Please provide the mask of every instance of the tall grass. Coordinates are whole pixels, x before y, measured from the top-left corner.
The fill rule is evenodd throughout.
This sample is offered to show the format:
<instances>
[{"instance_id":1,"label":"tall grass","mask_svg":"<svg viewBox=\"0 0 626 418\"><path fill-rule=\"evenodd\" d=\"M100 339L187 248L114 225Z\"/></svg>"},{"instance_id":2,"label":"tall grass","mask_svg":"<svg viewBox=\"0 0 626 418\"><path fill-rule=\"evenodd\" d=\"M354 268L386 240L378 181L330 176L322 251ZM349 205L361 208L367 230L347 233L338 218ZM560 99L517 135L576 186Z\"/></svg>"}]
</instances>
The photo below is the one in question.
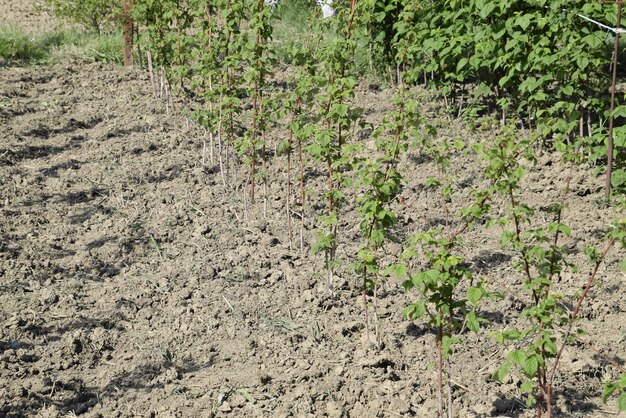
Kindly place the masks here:
<instances>
[{"instance_id":1,"label":"tall grass","mask_svg":"<svg viewBox=\"0 0 626 418\"><path fill-rule=\"evenodd\" d=\"M0 26L0 65L6 66L11 65L40 64L62 62L102 62L123 63L123 38L120 33L100 34L69 29L59 29L38 34L29 33L11 26Z\"/></svg>"},{"instance_id":2,"label":"tall grass","mask_svg":"<svg viewBox=\"0 0 626 418\"><path fill-rule=\"evenodd\" d=\"M0 64L5 62L9 63L16 62L34 62L42 60L47 55L46 50L41 43L35 36L26 34L13 27L0 27Z\"/></svg>"}]
</instances>

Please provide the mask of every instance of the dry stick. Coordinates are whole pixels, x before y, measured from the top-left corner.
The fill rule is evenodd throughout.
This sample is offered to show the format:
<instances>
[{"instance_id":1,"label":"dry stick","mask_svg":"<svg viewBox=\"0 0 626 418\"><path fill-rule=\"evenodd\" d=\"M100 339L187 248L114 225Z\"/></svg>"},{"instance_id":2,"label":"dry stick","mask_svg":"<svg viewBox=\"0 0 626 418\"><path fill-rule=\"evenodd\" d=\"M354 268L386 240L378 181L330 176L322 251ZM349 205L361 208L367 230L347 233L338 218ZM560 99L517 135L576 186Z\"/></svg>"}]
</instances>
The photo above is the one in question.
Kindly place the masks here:
<instances>
[{"instance_id":1,"label":"dry stick","mask_svg":"<svg viewBox=\"0 0 626 418\"><path fill-rule=\"evenodd\" d=\"M584 108L581 107L579 113L579 136L582 138L584 135Z\"/></svg>"},{"instance_id":2,"label":"dry stick","mask_svg":"<svg viewBox=\"0 0 626 418\"><path fill-rule=\"evenodd\" d=\"M247 204L247 194L245 191L245 185L242 185L243 193L244 208L244 212L243 217L245 222L249 221L248 220L248 216L247 215L248 211Z\"/></svg>"},{"instance_id":3,"label":"dry stick","mask_svg":"<svg viewBox=\"0 0 626 418\"><path fill-rule=\"evenodd\" d=\"M288 226L288 231L289 243L290 251L292 248L292 221L290 204L291 194L291 183L290 179L291 167L291 153L293 141L293 132L295 120L295 113L299 103L299 100L297 100L294 107L292 111L290 127L288 142L287 165L287 189L286 206Z\"/></svg>"},{"instance_id":4,"label":"dry stick","mask_svg":"<svg viewBox=\"0 0 626 418\"><path fill-rule=\"evenodd\" d=\"M266 139L266 133L265 129L264 124L261 125L262 155L263 186L264 199L263 204L263 214L264 218L267 218L268 196L268 181L267 162ZM261 117L263 118L264 107L263 94L261 90L260 103L260 107Z\"/></svg>"},{"instance_id":5,"label":"dry stick","mask_svg":"<svg viewBox=\"0 0 626 418\"><path fill-rule=\"evenodd\" d=\"M448 396L448 407L447 411L448 413L448 418L452 418L453 416L452 402L451 379L451 361L448 355L447 364L447 381L446 381ZM454 321L452 315L452 310L449 316L449 337L452 338L454 326Z\"/></svg>"},{"instance_id":6,"label":"dry stick","mask_svg":"<svg viewBox=\"0 0 626 418\"><path fill-rule=\"evenodd\" d=\"M151 84L152 88L153 94L155 97L157 96L156 89L154 74L153 68L152 55L150 50L147 50L146 54L147 58L147 62L150 79Z\"/></svg>"},{"instance_id":7,"label":"dry stick","mask_svg":"<svg viewBox=\"0 0 626 418\"><path fill-rule=\"evenodd\" d=\"M331 215L333 211L333 193L334 189L333 184L333 174L332 161L330 155L326 157L329 190L328 201L328 214ZM331 266L328 270L327 289L332 292L333 280L333 268L331 263ZM332 95L329 94L329 98L326 107L326 115L329 115L332 104ZM334 239L332 247L336 246L336 228L332 226L331 231ZM331 130L331 121L330 116L327 116L326 123L327 132ZM330 261L333 262L333 248L332 248L326 252L328 257L330 257ZM334 86L334 78L331 72L330 79L330 86Z\"/></svg>"},{"instance_id":8,"label":"dry stick","mask_svg":"<svg viewBox=\"0 0 626 418\"><path fill-rule=\"evenodd\" d=\"M370 342L369 341L369 318L367 306L366 286L364 284L362 291L362 299L364 307L365 330L366 334L366 341ZM364 269L364 282L366 282L366 269Z\"/></svg>"},{"instance_id":9,"label":"dry stick","mask_svg":"<svg viewBox=\"0 0 626 418\"><path fill-rule=\"evenodd\" d=\"M377 309L377 294L378 286L377 282L374 282L373 297L374 319L375 331L375 335L376 345L379 350L380 348L380 338L379 319Z\"/></svg>"},{"instance_id":10,"label":"dry stick","mask_svg":"<svg viewBox=\"0 0 626 418\"><path fill-rule=\"evenodd\" d=\"M448 358L447 363L447 381L448 405L448 418L453 418L452 397L452 392L451 385L452 381L451 376L451 363L450 358Z\"/></svg>"},{"instance_id":11,"label":"dry stick","mask_svg":"<svg viewBox=\"0 0 626 418\"><path fill-rule=\"evenodd\" d=\"M615 99L618 57L619 45L619 31L615 31L612 76L611 97L609 121L608 143L607 156L607 164L605 184L605 198L608 200L610 196L613 158L614 139L613 137L614 119ZM622 7L622 0L617 0L617 18L616 27L619 28L621 23Z\"/></svg>"},{"instance_id":12,"label":"dry stick","mask_svg":"<svg viewBox=\"0 0 626 418\"><path fill-rule=\"evenodd\" d=\"M213 165L214 163L214 137L213 132L210 128L208 131L208 132L210 140L210 161Z\"/></svg>"},{"instance_id":13,"label":"dry stick","mask_svg":"<svg viewBox=\"0 0 626 418\"><path fill-rule=\"evenodd\" d=\"M163 68L164 67L160 66L159 73L159 98L163 98L164 90L164 83Z\"/></svg>"},{"instance_id":14,"label":"dry stick","mask_svg":"<svg viewBox=\"0 0 626 418\"><path fill-rule=\"evenodd\" d=\"M209 138L209 159L212 165L213 164L215 163L215 158L214 154L215 144L214 133L212 127L210 127L207 131ZM209 106L211 115L213 115L213 105L212 100ZM220 156L220 172L222 172L222 177L223 175L221 163L221 154ZM221 152L221 145L220 147L220 154Z\"/></svg>"},{"instance_id":15,"label":"dry stick","mask_svg":"<svg viewBox=\"0 0 626 418\"><path fill-rule=\"evenodd\" d=\"M140 39L139 40L140 35L139 28L139 24L135 24L137 25L134 25L133 30L134 34L133 35L137 41L136 43L137 45L137 56L139 60L140 68L144 69L143 57Z\"/></svg>"},{"instance_id":16,"label":"dry stick","mask_svg":"<svg viewBox=\"0 0 626 418\"><path fill-rule=\"evenodd\" d=\"M172 93L172 87L169 81L166 76L166 89L167 97L169 98L172 110L173 110L174 114L179 114L178 108L175 101L174 102L174 97Z\"/></svg>"},{"instance_id":17,"label":"dry stick","mask_svg":"<svg viewBox=\"0 0 626 418\"><path fill-rule=\"evenodd\" d=\"M250 166L249 170L250 170L249 178L250 186L250 192L251 202L254 203L255 199L255 176L256 156L257 152L256 148L256 144L258 132L259 103L259 87L258 80L255 78L254 85L253 110L253 127ZM257 36L257 44L258 42L258 34Z\"/></svg>"},{"instance_id":18,"label":"dry stick","mask_svg":"<svg viewBox=\"0 0 626 418\"><path fill-rule=\"evenodd\" d=\"M224 188L228 187L227 186L224 163L222 158L223 152L222 147L223 149L222 128L223 111L222 102L222 93L220 93L219 103L219 108L217 126L218 146L218 150L219 164L222 181Z\"/></svg>"},{"instance_id":19,"label":"dry stick","mask_svg":"<svg viewBox=\"0 0 626 418\"><path fill-rule=\"evenodd\" d=\"M205 155L206 153L206 139L208 134L208 130L205 129L203 137L203 145L201 157L201 163L204 168L206 165Z\"/></svg>"},{"instance_id":20,"label":"dry stick","mask_svg":"<svg viewBox=\"0 0 626 418\"><path fill-rule=\"evenodd\" d=\"M442 374L443 362L442 348L443 328L443 317L441 313L439 319L438 331L437 335L438 357L438 408L439 412L438 417L443 418L443 378Z\"/></svg>"},{"instance_id":21,"label":"dry stick","mask_svg":"<svg viewBox=\"0 0 626 418\"><path fill-rule=\"evenodd\" d=\"M304 180L304 169L302 153L302 140L300 136L298 136L298 150L299 158L300 180L300 188L301 210L300 237L300 252L302 253L304 249L304 236L305 214L305 203Z\"/></svg>"}]
</instances>

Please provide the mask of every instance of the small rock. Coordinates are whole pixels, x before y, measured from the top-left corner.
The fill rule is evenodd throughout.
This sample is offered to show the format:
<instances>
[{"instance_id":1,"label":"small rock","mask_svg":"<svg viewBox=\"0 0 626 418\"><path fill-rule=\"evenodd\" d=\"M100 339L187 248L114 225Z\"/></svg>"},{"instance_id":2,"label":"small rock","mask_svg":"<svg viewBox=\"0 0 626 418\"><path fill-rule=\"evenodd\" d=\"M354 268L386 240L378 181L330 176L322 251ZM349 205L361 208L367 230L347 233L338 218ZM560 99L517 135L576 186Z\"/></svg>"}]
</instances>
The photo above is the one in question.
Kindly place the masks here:
<instances>
[{"instance_id":1,"label":"small rock","mask_svg":"<svg viewBox=\"0 0 626 418\"><path fill-rule=\"evenodd\" d=\"M302 292L302 296L301 297L304 303L305 302L310 302L314 300L314 296L312 291L310 290L306 290Z\"/></svg>"},{"instance_id":2,"label":"small rock","mask_svg":"<svg viewBox=\"0 0 626 418\"><path fill-rule=\"evenodd\" d=\"M403 415L409 412L410 408L409 405L406 401L396 397L394 397L391 402L390 407L391 411L398 413Z\"/></svg>"},{"instance_id":3,"label":"small rock","mask_svg":"<svg viewBox=\"0 0 626 418\"><path fill-rule=\"evenodd\" d=\"M339 418L343 416L344 412L343 407L338 403L334 401L329 401L326 405L327 416L331 418Z\"/></svg>"},{"instance_id":4,"label":"small rock","mask_svg":"<svg viewBox=\"0 0 626 418\"><path fill-rule=\"evenodd\" d=\"M477 404L472 407L472 411L478 415L481 416L491 416L493 412L494 408L492 406L484 404Z\"/></svg>"},{"instance_id":5,"label":"small rock","mask_svg":"<svg viewBox=\"0 0 626 418\"><path fill-rule=\"evenodd\" d=\"M230 404L226 401L222 403L218 409L218 411L223 412L231 412L232 410Z\"/></svg>"},{"instance_id":6,"label":"small rock","mask_svg":"<svg viewBox=\"0 0 626 418\"><path fill-rule=\"evenodd\" d=\"M59 296L52 290L47 288L43 288L41 292L39 299L40 304L45 306L50 305L55 303L59 301Z\"/></svg>"}]
</instances>

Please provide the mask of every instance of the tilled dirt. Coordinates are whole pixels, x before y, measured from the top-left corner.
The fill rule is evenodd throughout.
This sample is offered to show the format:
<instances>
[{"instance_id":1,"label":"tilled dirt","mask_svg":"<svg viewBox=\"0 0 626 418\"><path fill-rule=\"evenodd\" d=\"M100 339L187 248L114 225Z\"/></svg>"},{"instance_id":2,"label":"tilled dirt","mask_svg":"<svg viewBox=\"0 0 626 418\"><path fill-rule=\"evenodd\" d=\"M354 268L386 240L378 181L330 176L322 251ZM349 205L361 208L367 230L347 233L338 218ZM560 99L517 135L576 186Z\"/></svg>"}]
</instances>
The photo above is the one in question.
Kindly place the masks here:
<instances>
[{"instance_id":1,"label":"tilled dirt","mask_svg":"<svg viewBox=\"0 0 626 418\"><path fill-rule=\"evenodd\" d=\"M45 8L43 13L36 10L35 6L39 4L44 3L37 0L0 0L0 24L10 26L31 32L39 32L52 29L57 26L62 26L63 22L58 21L51 16L49 12L49 8Z\"/></svg>"},{"instance_id":2,"label":"tilled dirt","mask_svg":"<svg viewBox=\"0 0 626 418\"><path fill-rule=\"evenodd\" d=\"M240 417L322 416L335 417L437 416L435 333L421 321L406 322L400 312L416 296L404 292L399 281L392 280L382 289L378 302L381 349L365 339L359 279L349 267L359 246L359 220L352 202L341 212L339 257L347 260L338 271L334 296L327 291L322 257L298 251L297 229L290 247L284 217L283 157L278 157L270 175L267 216L263 217L262 186L259 201L243 203L243 193L223 186L217 162L202 164L203 133L174 114L167 114L162 100L154 96L145 72L98 64L0 68L0 323L0 416L177 417L235 416ZM504 297L481 306L480 314L492 322L477 335L466 334L451 363L455 417L531 417L534 411L524 408L515 375L502 385L490 379L506 352L488 333L521 324L518 313L530 303L511 254L499 242L501 229L478 227L467 232L461 253L490 290L503 292ZM625 252L611 252L585 305L580 325L590 334L566 350L555 386L559 417L598 417L614 415L616 409L599 401L603 380L617 374L626 352L626 292L618 266ZM459 152L452 158L456 187L447 215L436 190L425 185L437 171L435 163L412 149L399 166L407 179L397 211L399 237L432 227L455 228L458 209L470 202L470 191L488 184L480 175L483 164L471 153ZM563 222L572 226L569 259L580 266L580 273L567 273L554 287L571 307L590 270L583 251L587 245L602 246L605 226L620 213L602 202L601 180L584 167L575 168ZM546 154L528 171L521 200L536 208L541 224L552 220L546 208L560 196L569 172ZM392 102L393 92L363 85L356 99L370 121L380 120ZM439 122L439 136L446 140L489 141L490 133L471 132L459 121ZM315 238L314 217L324 209L317 192L310 193L305 238L308 247ZM324 173L309 166L307 188L321 190ZM494 201L492 218L506 205ZM388 246L390 255L399 252L399 245ZM281 133L276 130L269 141L277 141ZM440 117L427 112L424 119Z\"/></svg>"}]
</instances>

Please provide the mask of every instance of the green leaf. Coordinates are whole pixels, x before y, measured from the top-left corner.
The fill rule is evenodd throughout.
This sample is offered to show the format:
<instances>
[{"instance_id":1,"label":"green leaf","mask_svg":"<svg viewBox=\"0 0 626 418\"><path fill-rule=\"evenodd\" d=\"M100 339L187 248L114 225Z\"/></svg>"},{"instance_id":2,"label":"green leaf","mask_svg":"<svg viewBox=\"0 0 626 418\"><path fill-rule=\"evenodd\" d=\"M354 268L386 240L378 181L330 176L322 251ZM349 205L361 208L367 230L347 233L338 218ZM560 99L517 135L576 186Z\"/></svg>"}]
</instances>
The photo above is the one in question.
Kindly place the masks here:
<instances>
[{"instance_id":1,"label":"green leaf","mask_svg":"<svg viewBox=\"0 0 626 418\"><path fill-rule=\"evenodd\" d=\"M524 364L527 359L527 353L521 350L515 350L517 351L513 351L507 355L508 360L517 365L521 365Z\"/></svg>"},{"instance_id":2,"label":"green leaf","mask_svg":"<svg viewBox=\"0 0 626 418\"><path fill-rule=\"evenodd\" d=\"M483 8L480 9L479 15L482 19L486 19L496 7L496 3L495 2L492 2L485 4Z\"/></svg>"},{"instance_id":3,"label":"green leaf","mask_svg":"<svg viewBox=\"0 0 626 418\"><path fill-rule=\"evenodd\" d=\"M526 381L520 385L520 389L522 393L530 393L533 391L534 387L533 382L531 381Z\"/></svg>"},{"instance_id":4,"label":"green leaf","mask_svg":"<svg viewBox=\"0 0 626 418\"><path fill-rule=\"evenodd\" d=\"M617 388L617 384L610 382L604 385L603 391L601 397L602 403L606 403L608 399L614 392Z\"/></svg>"},{"instance_id":5,"label":"green leaf","mask_svg":"<svg viewBox=\"0 0 626 418\"><path fill-rule=\"evenodd\" d=\"M456 69L457 73L458 72L462 70L466 65L468 63L468 59L466 58L462 58L458 61Z\"/></svg>"},{"instance_id":6,"label":"green leaf","mask_svg":"<svg viewBox=\"0 0 626 418\"><path fill-rule=\"evenodd\" d=\"M624 185L626 185L626 170L622 169L618 169L614 171L613 170L611 181L611 183L614 188L618 188Z\"/></svg>"},{"instance_id":7,"label":"green leaf","mask_svg":"<svg viewBox=\"0 0 626 418\"><path fill-rule=\"evenodd\" d=\"M418 301L408 306L408 307L403 310L403 317L410 320L420 318L425 314L425 305L422 301Z\"/></svg>"},{"instance_id":8,"label":"green leaf","mask_svg":"<svg viewBox=\"0 0 626 418\"><path fill-rule=\"evenodd\" d=\"M478 301L482 298L484 294L484 290L482 288L478 287L472 287L467 290L467 299L475 306L477 305Z\"/></svg>"},{"instance_id":9,"label":"green leaf","mask_svg":"<svg viewBox=\"0 0 626 418\"><path fill-rule=\"evenodd\" d=\"M532 15L528 14L523 15L518 17L516 23L523 29L521 30L526 30L530 24Z\"/></svg>"},{"instance_id":10,"label":"green leaf","mask_svg":"<svg viewBox=\"0 0 626 418\"><path fill-rule=\"evenodd\" d=\"M523 363L522 368L525 374L530 377L534 377L536 374L539 366L539 362L536 356L529 356Z\"/></svg>"},{"instance_id":11,"label":"green leaf","mask_svg":"<svg viewBox=\"0 0 626 418\"><path fill-rule=\"evenodd\" d=\"M242 389L238 389L238 392L249 402L254 404L255 402L256 404L256 399L251 395L247 389L243 388Z\"/></svg>"},{"instance_id":12,"label":"green leaf","mask_svg":"<svg viewBox=\"0 0 626 418\"><path fill-rule=\"evenodd\" d=\"M503 383L510 370L511 366L509 363L504 363L495 371L492 377L494 380L500 383Z\"/></svg>"},{"instance_id":13,"label":"green leaf","mask_svg":"<svg viewBox=\"0 0 626 418\"><path fill-rule=\"evenodd\" d=\"M442 339L442 350L444 358L447 359L452 354L452 350L451 348L453 344L458 344L460 341L459 337L451 337L447 335L444 335Z\"/></svg>"},{"instance_id":14,"label":"green leaf","mask_svg":"<svg viewBox=\"0 0 626 418\"><path fill-rule=\"evenodd\" d=\"M624 392L618 397L617 404L618 410L621 412L626 411L626 392Z\"/></svg>"},{"instance_id":15,"label":"green leaf","mask_svg":"<svg viewBox=\"0 0 626 418\"><path fill-rule=\"evenodd\" d=\"M466 318L466 322L467 326L472 332L476 333L479 331L480 327L480 323L477 317L476 316L475 311L471 311L467 314Z\"/></svg>"},{"instance_id":16,"label":"green leaf","mask_svg":"<svg viewBox=\"0 0 626 418\"><path fill-rule=\"evenodd\" d=\"M616 107L613 113L613 115L615 118L622 117L626 117L626 106L624 105Z\"/></svg>"},{"instance_id":17,"label":"green leaf","mask_svg":"<svg viewBox=\"0 0 626 418\"><path fill-rule=\"evenodd\" d=\"M384 276L388 276L393 273L397 278L401 278L405 276L407 272L407 267L405 264L401 263L397 263L388 267L388 268L384 270Z\"/></svg>"}]
</instances>

